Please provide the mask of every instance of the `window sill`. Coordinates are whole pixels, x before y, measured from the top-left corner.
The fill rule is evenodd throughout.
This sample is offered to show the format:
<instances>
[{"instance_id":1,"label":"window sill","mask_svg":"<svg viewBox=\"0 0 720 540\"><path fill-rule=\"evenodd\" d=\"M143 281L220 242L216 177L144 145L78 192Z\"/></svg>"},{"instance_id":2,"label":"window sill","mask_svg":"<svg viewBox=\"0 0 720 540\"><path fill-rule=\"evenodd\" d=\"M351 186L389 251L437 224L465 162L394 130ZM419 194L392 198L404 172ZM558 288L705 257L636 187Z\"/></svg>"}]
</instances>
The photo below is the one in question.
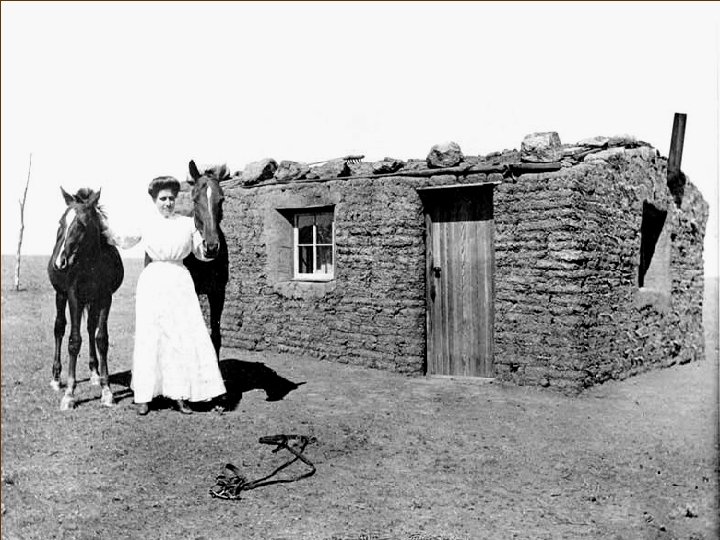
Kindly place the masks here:
<instances>
[{"instance_id":1,"label":"window sill","mask_svg":"<svg viewBox=\"0 0 720 540\"><path fill-rule=\"evenodd\" d=\"M669 291L664 291L649 287L642 287L637 289L635 296L635 305L637 308L641 308L645 306L654 306L659 312L664 313L669 310L671 302L671 295Z\"/></svg>"},{"instance_id":2,"label":"window sill","mask_svg":"<svg viewBox=\"0 0 720 540\"><path fill-rule=\"evenodd\" d=\"M296 282L329 282L335 280L334 276L316 276L308 275L306 276L301 276L293 277L291 281Z\"/></svg>"},{"instance_id":3,"label":"window sill","mask_svg":"<svg viewBox=\"0 0 720 540\"><path fill-rule=\"evenodd\" d=\"M321 298L327 294L334 292L336 286L336 282L333 278L320 280L316 279L308 280L301 278L278 282L273 285L273 291L278 295L284 298L295 299L314 299Z\"/></svg>"}]
</instances>

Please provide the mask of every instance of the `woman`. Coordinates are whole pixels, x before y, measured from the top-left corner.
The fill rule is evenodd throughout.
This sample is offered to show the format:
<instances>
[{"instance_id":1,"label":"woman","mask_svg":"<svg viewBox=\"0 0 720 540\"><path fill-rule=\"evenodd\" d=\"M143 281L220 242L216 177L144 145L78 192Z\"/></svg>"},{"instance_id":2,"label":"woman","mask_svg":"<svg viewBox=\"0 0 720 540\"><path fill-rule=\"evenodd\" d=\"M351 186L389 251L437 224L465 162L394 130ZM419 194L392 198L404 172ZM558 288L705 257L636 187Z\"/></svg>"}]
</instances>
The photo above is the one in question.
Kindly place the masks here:
<instances>
[{"instance_id":1,"label":"woman","mask_svg":"<svg viewBox=\"0 0 720 540\"><path fill-rule=\"evenodd\" d=\"M180 189L179 181L171 176L163 176L151 180L148 190L158 212L143 226L140 236L122 239L110 233L114 242L124 248L132 247L142 239L146 252L152 260L140 274L136 291L136 322L131 385L139 415L147 415L152 398L160 395L175 400L178 410L185 415L193 413L186 402L208 401L226 392L211 339L207 330L191 276L182 261L191 251L200 259L208 260L204 257L201 236L195 228L193 218L175 215L175 201Z\"/></svg>"}]
</instances>

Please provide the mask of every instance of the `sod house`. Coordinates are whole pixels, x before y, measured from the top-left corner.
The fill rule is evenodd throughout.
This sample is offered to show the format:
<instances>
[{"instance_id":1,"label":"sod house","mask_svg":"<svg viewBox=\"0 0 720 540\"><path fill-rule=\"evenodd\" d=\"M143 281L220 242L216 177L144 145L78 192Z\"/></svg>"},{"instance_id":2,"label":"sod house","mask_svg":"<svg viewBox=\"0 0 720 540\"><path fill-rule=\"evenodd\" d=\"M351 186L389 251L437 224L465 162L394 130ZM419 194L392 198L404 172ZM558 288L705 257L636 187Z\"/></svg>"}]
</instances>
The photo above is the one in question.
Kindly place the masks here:
<instances>
[{"instance_id":1,"label":"sod house","mask_svg":"<svg viewBox=\"0 0 720 540\"><path fill-rule=\"evenodd\" d=\"M526 136L520 150L466 157L455 143L434 146L425 160L365 162L352 156L313 167L301 163L266 160L250 164L225 184L225 230L230 252L230 280L222 326L225 347L287 352L414 375L429 374L495 378L523 385L540 385L573 391L656 367L691 361L702 356L703 242L708 207L698 191L674 165L647 144L630 137L599 137L564 146L555 132Z\"/></svg>"}]
</instances>

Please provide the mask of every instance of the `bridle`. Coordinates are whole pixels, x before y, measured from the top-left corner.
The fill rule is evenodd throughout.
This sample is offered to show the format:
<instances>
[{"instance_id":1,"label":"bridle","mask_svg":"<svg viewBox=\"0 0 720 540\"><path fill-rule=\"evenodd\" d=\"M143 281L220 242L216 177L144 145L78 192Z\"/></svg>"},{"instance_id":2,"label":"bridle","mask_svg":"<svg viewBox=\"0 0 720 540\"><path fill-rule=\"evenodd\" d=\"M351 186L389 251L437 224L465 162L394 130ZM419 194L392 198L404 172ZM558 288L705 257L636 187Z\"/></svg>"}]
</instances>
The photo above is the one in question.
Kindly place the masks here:
<instances>
[{"instance_id":1,"label":"bridle","mask_svg":"<svg viewBox=\"0 0 720 540\"><path fill-rule=\"evenodd\" d=\"M279 434L277 435L261 437L259 443L277 446L272 452L277 454L282 448L292 453L295 457L286 462L264 477L250 481L231 463L225 464L225 471L230 474L221 474L216 477L216 484L208 491L212 497L224 499L237 500L241 499L241 492L272 484L294 482L313 475L316 471L315 466L303 453L308 444L317 443L316 438L303 435L289 434ZM271 480L277 473L299 460L311 469L293 478ZM294 446L291 442L295 442Z\"/></svg>"},{"instance_id":2,"label":"bridle","mask_svg":"<svg viewBox=\"0 0 720 540\"><path fill-rule=\"evenodd\" d=\"M195 225L197 229L202 235L206 248L211 251L219 252L220 246L220 224L222 220L222 206L224 199L224 195L218 179L203 175L194 183L192 192L193 204L195 208L194 215ZM197 207L202 208L203 212L198 212Z\"/></svg>"}]
</instances>

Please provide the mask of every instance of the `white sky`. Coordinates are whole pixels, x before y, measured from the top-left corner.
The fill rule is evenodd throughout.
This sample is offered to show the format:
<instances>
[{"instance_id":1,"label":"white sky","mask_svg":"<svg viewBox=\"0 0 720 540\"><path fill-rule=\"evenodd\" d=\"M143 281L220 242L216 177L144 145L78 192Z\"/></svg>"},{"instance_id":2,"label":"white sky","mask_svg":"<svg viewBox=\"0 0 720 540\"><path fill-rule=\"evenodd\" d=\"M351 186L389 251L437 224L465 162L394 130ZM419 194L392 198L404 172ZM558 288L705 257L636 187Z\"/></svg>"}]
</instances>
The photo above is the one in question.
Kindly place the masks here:
<instances>
[{"instance_id":1,"label":"white sky","mask_svg":"<svg viewBox=\"0 0 720 540\"><path fill-rule=\"evenodd\" d=\"M23 254L50 253L58 219L64 208L59 185L72 192L83 186L103 189L101 198L114 220L130 220L150 204L145 189L152 177L167 173L184 180L190 158L200 163L227 163L233 171L264 157L312 162L360 152L370 161L385 157L424 158L433 144L453 140L470 156L519 146L525 134L538 131L557 131L565 144L596 135L632 134L668 154L674 112L688 114L682 167L712 206L706 245L706 274L718 275L718 33L720 2L557 2L357 2L157 2L1 2L2 253L15 253L19 220L18 204L27 174L29 153L33 152Z\"/></svg>"}]
</instances>

